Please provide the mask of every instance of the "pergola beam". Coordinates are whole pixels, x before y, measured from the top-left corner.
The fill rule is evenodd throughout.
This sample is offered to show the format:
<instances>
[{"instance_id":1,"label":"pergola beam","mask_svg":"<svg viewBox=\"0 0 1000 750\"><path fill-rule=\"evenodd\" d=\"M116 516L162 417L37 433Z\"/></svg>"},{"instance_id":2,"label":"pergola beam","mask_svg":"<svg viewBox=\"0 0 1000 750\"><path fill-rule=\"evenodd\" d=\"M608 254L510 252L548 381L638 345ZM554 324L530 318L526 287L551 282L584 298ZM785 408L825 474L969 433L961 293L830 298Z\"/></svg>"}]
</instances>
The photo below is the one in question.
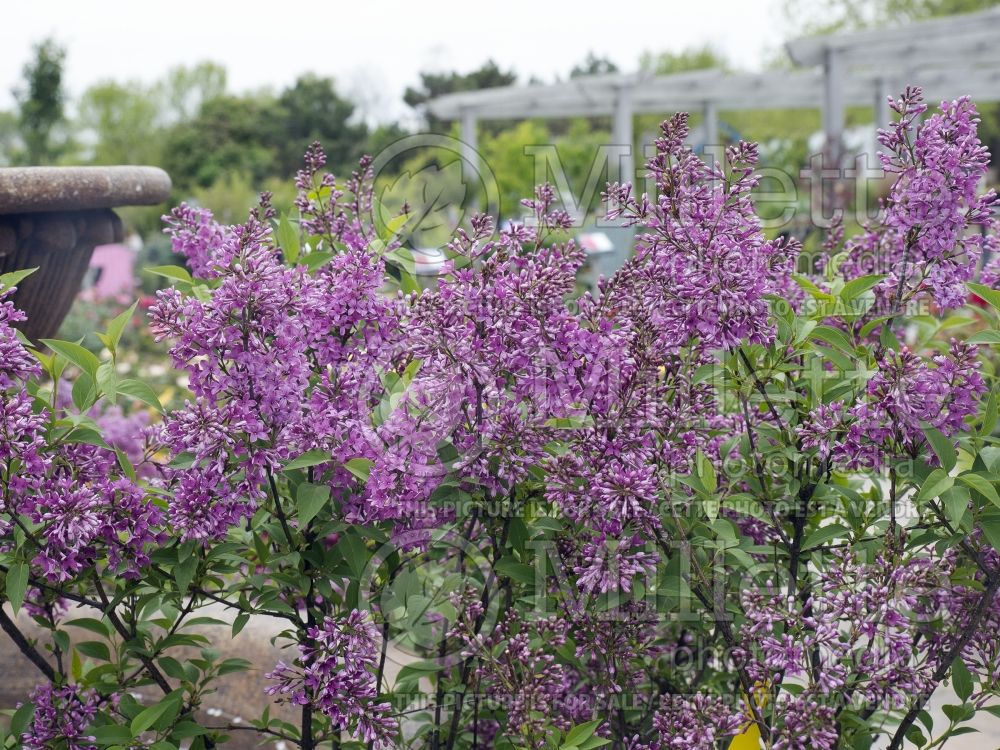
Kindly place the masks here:
<instances>
[{"instance_id":1,"label":"pergola beam","mask_svg":"<svg viewBox=\"0 0 1000 750\"><path fill-rule=\"evenodd\" d=\"M672 76L650 79L631 88L631 107L634 114L664 114L681 110L701 112L709 102L718 112L771 109L814 109L824 107L825 102L823 74L818 70L754 74L716 75L701 86L671 82ZM478 120L614 116L617 90L585 87L575 94L545 86L525 86L493 89L449 95L428 102L429 111L438 119L459 120L470 115ZM871 106L880 80L891 86L889 93L898 93L894 87L904 81L923 86L928 100L950 99L965 94L982 101L1000 101L1000 70L995 69L974 69L961 72L937 71L897 73L890 69L882 73L862 76L845 72L841 95L843 106Z\"/></svg>"},{"instance_id":2,"label":"pergola beam","mask_svg":"<svg viewBox=\"0 0 1000 750\"><path fill-rule=\"evenodd\" d=\"M806 67L823 65L826 49L834 49L847 53L852 61L888 61L899 59L901 55L933 57L935 52L945 50L951 53L965 51L972 53L979 51L991 51L996 45L996 34L1000 21L1000 9L992 9L984 12L953 16L917 22L894 28L880 28L851 33L797 39L786 44L786 49L795 64Z\"/></svg>"},{"instance_id":3,"label":"pergola beam","mask_svg":"<svg viewBox=\"0 0 1000 750\"><path fill-rule=\"evenodd\" d=\"M921 85L929 102L967 95L981 101L1000 101L1000 19L1000 8L984 12L920 22L903 27L795 40L786 45L792 60L809 70L730 74L717 70L702 70L659 77L647 73L588 76L550 85L515 86L451 94L428 102L428 109L436 118L461 121L463 142L474 152L476 121L538 118L611 117L614 145L634 148L633 117L637 114L665 115L680 110L702 112L705 122L705 138L710 142L718 140L717 115L726 111L780 109L821 109L828 146L836 158L842 147L846 107L874 105L876 124L885 128L891 119L885 98L902 84ZM632 175L635 160L629 155L621 164L621 172Z\"/></svg>"}]
</instances>

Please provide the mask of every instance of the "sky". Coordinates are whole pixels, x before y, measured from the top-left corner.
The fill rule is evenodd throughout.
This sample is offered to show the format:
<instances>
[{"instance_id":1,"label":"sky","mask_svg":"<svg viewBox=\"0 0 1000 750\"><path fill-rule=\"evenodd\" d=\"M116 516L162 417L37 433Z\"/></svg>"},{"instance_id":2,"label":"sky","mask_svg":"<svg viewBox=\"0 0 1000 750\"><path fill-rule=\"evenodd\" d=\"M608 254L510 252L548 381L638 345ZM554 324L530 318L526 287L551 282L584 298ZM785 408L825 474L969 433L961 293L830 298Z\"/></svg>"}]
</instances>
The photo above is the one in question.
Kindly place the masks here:
<instances>
[{"instance_id":1,"label":"sky","mask_svg":"<svg viewBox=\"0 0 1000 750\"><path fill-rule=\"evenodd\" d=\"M635 70L641 51L679 50L710 44L741 68L756 70L782 43L779 0L636 0L622 4L559 0L505 0L499 3L428 0L407 3L400 0L328 0L306 4L253 0L100 0L7 0L3 5L4 23L0 25L0 110L14 106L11 89L18 84L33 43L51 35L67 48L66 83L72 99L99 80L154 82L173 66L211 60L227 67L230 90L239 92L266 87L281 89L306 70L337 79L338 89L359 103L362 115L372 121L386 121L407 115L401 96L406 86L417 83L420 70L471 70L492 57L503 69L513 68L524 81L533 75L545 80L563 76L590 51L613 60L623 71ZM623 16L612 15L619 8L627 9Z\"/></svg>"}]
</instances>

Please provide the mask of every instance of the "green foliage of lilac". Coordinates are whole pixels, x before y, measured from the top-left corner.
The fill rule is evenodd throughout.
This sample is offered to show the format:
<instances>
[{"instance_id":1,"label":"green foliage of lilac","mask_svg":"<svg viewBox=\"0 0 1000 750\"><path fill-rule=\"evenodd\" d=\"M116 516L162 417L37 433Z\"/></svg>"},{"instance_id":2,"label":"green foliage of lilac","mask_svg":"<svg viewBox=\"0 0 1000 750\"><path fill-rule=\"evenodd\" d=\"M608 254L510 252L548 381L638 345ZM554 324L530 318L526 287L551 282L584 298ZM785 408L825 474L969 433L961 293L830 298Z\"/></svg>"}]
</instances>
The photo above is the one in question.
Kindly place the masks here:
<instances>
[{"instance_id":1,"label":"green foliage of lilac","mask_svg":"<svg viewBox=\"0 0 1000 750\"><path fill-rule=\"evenodd\" d=\"M880 136L886 169L896 177L881 218L852 239L832 231L817 275L799 275L797 242L765 239L752 202L756 146L732 145L722 163L707 165L685 147L687 117L665 121L649 166L657 191L636 196L629 185L608 185L609 217L639 227L636 254L594 294L578 294L575 278L585 255L564 237L571 220L544 185L525 203L526 220L500 231L479 215L447 245L448 262L435 287L420 292L405 245L406 213L386 223L372 194L369 159L343 183L328 175L320 146L309 148L292 217L277 217L265 194L244 225L220 226L206 210L180 205L165 221L183 266L153 269L172 281L149 312L149 327L187 378L189 400L151 423L142 409L160 410L154 391L120 372L116 357L131 310L101 333L105 357L63 340L37 351L12 328L21 317L9 301L0 302L0 593L0 624L38 673L39 685L11 714L3 748L215 748L239 731L296 747L454 749L728 748L733 739L770 750L941 746L1000 693L1000 450L996 435L1000 296L993 195L976 193L989 162L969 100L950 102L928 117L915 88L895 103L900 122ZM237 640L252 618L273 621L288 649L282 661L248 673L276 707L236 727L203 711L217 680L250 664L220 657L198 628L222 613ZM936 726L924 705L944 685L956 696ZM46 636L25 638L22 608ZM2 278L4 299L19 279Z\"/></svg>"}]
</instances>

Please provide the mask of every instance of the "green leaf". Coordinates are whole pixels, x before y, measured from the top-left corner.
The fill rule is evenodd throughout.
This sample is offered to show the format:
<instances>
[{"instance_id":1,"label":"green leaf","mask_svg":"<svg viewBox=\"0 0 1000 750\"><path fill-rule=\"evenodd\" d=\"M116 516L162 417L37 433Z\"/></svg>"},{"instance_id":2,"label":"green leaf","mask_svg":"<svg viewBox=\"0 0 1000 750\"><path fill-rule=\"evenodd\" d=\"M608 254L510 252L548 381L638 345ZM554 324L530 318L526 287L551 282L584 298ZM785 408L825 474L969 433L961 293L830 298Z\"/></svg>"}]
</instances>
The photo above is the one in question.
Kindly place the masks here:
<instances>
[{"instance_id":1,"label":"green leaf","mask_svg":"<svg viewBox=\"0 0 1000 750\"><path fill-rule=\"evenodd\" d=\"M146 268L146 272L169 279L188 283L192 283L193 279L188 271L180 266L172 265L165 265Z\"/></svg>"},{"instance_id":2,"label":"green leaf","mask_svg":"<svg viewBox=\"0 0 1000 750\"><path fill-rule=\"evenodd\" d=\"M99 635L107 639L110 638L111 633L109 627L99 620L92 618L85 618L79 618L66 622L65 625L71 627L76 627L84 629Z\"/></svg>"},{"instance_id":3,"label":"green leaf","mask_svg":"<svg viewBox=\"0 0 1000 750\"><path fill-rule=\"evenodd\" d=\"M924 481L916 497L917 502L924 502L939 496L951 488L954 484L954 479L947 472L940 468L934 469Z\"/></svg>"},{"instance_id":4,"label":"green leaf","mask_svg":"<svg viewBox=\"0 0 1000 750\"><path fill-rule=\"evenodd\" d=\"M495 568L498 573L516 582L529 585L535 583L535 571L532 566L519 562L512 557L505 557L498 561Z\"/></svg>"},{"instance_id":5,"label":"green leaf","mask_svg":"<svg viewBox=\"0 0 1000 750\"><path fill-rule=\"evenodd\" d=\"M90 733L99 745L129 745L132 738L132 735L128 727L116 725L105 725L93 729Z\"/></svg>"},{"instance_id":6,"label":"green leaf","mask_svg":"<svg viewBox=\"0 0 1000 750\"><path fill-rule=\"evenodd\" d=\"M296 499L300 528L305 528L330 499L330 488L325 485L303 483L297 488Z\"/></svg>"},{"instance_id":7,"label":"green leaf","mask_svg":"<svg viewBox=\"0 0 1000 750\"><path fill-rule=\"evenodd\" d=\"M970 492L966 487L960 486L954 486L941 494L941 498L946 515L954 527L959 527L968 507L970 500Z\"/></svg>"},{"instance_id":8,"label":"green leaf","mask_svg":"<svg viewBox=\"0 0 1000 750\"><path fill-rule=\"evenodd\" d=\"M183 739L207 734L211 731L191 721L182 721L175 726L171 734L174 738Z\"/></svg>"},{"instance_id":9,"label":"green leaf","mask_svg":"<svg viewBox=\"0 0 1000 750\"><path fill-rule=\"evenodd\" d=\"M91 352L79 344L72 342L53 339L41 339L42 343L92 377L96 379L98 369L101 363L99 359Z\"/></svg>"},{"instance_id":10,"label":"green leaf","mask_svg":"<svg viewBox=\"0 0 1000 750\"><path fill-rule=\"evenodd\" d=\"M802 543L802 549L807 550L819 546L832 539L849 535L850 531L848 528L840 524L827 524L816 529L807 536Z\"/></svg>"},{"instance_id":11,"label":"green leaf","mask_svg":"<svg viewBox=\"0 0 1000 750\"><path fill-rule=\"evenodd\" d=\"M344 466L348 471L360 480L367 482L373 462L369 459L363 458L354 458L347 461Z\"/></svg>"},{"instance_id":12,"label":"green leaf","mask_svg":"<svg viewBox=\"0 0 1000 750\"><path fill-rule=\"evenodd\" d=\"M991 501L995 506L1000 507L1000 496L989 479L978 473L967 473L958 476L958 480L962 482Z\"/></svg>"},{"instance_id":13,"label":"green leaf","mask_svg":"<svg viewBox=\"0 0 1000 750\"><path fill-rule=\"evenodd\" d=\"M182 681L186 679L186 675L183 665L176 659L172 657L166 656L158 660L159 665L165 674L170 677Z\"/></svg>"},{"instance_id":14,"label":"green leaf","mask_svg":"<svg viewBox=\"0 0 1000 750\"><path fill-rule=\"evenodd\" d=\"M927 744L928 741L926 737L919 727L911 726L905 734L906 740L919 748Z\"/></svg>"},{"instance_id":15,"label":"green leaf","mask_svg":"<svg viewBox=\"0 0 1000 750\"><path fill-rule=\"evenodd\" d=\"M998 398L996 389L991 389L986 405L982 414L982 422L979 429L979 435L991 435L996 426L998 415Z\"/></svg>"},{"instance_id":16,"label":"green leaf","mask_svg":"<svg viewBox=\"0 0 1000 750\"><path fill-rule=\"evenodd\" d=\"M890 326L885 326L881 328L879 335L879 340L882 346L893 351L899 351L899 341Z\"/></svg>"},{"instance_id":17,"label":"green leaf","mask_svg":"<svg viewBox=\"0 0 1000 750\"><path fill-rule=\"evenodd\" d=\"M199 560L197 555L191 555L174 566L173 572L180 593L186 593L190 584L193 579L198 567Z\"/></svg>"},{"instance_id":18,"label":"green leaf","mask_svg":"<svg viewBox=\"0 0 1000 750\"><path fill-rule=\"evenodd\" d=\"M834 296L822 290L814 283L806 277L798 274L793 274L793 280L802 288L807 291L816 299L832 302L836 300Z\"/></svg>"},{"instance_id":19,"label":"green leaf","mask_svg":"<svg viewBox=\"0 0 1000 750\"><path fill-rule=\"evenodd\" d=\"M592 425L594 421L592 416L588 415L578 415L580 416L562 417L554 417L546 420L545 426L557 429L580 429Z\"/></svg>"},{"instance_id":20,"label":"green leaf","mask_svg":"<svg viewBox=\"0 0 1000 750\"><path fill-rule=\"evenodd\" d=\"M137 737L149 729L165 714L173 708L179 708L182 695L182 691L174 691L157 703L145 709L132 719L130 729L133 737Z\"/></svg>"},{"instance_id":21,"label":"green leaf","mask_svg":"<svg viewBox=\"0 0 1000 750\"><path fill-rule=\"evenodd\" d=\"M955 660L952 665L951 670L952 685L957 695L963 702L968 700L973 691L973 678L960 655Z\"/></svg>"},{"instance_id":22,"label":"green leaf","mask_svg":"<svg viewBox=\"0 0 1000 750\"><path fill-rule=\"evenodd\" d=\"M117 382L117 392L131 397L146 404L154 409L159 413L163 413L163 408L155 391L146 383L142 381L134 379L125 379Z\"/></svg>"},{"instance_id":23,"label":"green leaf","mask_svg":"<svg viewBox=\"0 0 1000 750\"><path fill-rule=\"evenodd\" d=\"M840 294L841 298L848 301L853 299L867 291L887 277L883 274L861 276L847 282Z\"/></svg>"},{"instance_id":24,"label":"green leaf","mask_svg":"<svg viewBox=\"0 0 1000 750\"><path fill-rule=\"evenodd\" d=\"M33 703L26 701L14 713L10 721L10 731L13 736L20 737L27 728L29 722L33 716L35 707Z\"/></svg>"},{"instance_id":25,"label":"green leaf","mask_svg":"<svg viewBox=\"0 0 1000 750\"><path fill-rule=\"evenodd\" d=\"M714 522L717 518L721 507L721 500L717 497L713 495L703 496L701 500L702 507L706 515L710 522Z\"/></svg>"},{"instance_id":26,"label":"green leaf","mask_svg":"<svg viewBox=\"0 0 1000 750\"><path fill-rule=\"evenodd\" d=\"M362 539L353 533L345 533L339 540L338 544L344 557L355 576L360 576L368 563L369 557L368 550Z\"/></svg>"},{"instance_id":27,"label":"green leaf","mask_svg":"<svg viewBox=\"0 0 1000 750\"><path fill-rule=\"evenodd\" d=\"M7 289L15 286L23 280L38 270L38 266L33 268L13 271L0 275L0 287Z\"/></svg>"},{"instance_id":28,"label":"green leaf","mask_svg":"<svg viewBox=\"0 0 1000 750\"><path fill-rule=\"evenodd\" d=\"M330 261L334 256L333 252L315 251L303 256L301 263L313 271L321 267Z\"/></svg>"},{"instance_id":29,"label":"green leaf","mask_svg":"<svg viewBox=\"0 0 1000 750\"><path fill-rule=\"evenodd\" d=\"M138 302L137 301L125 311L116 317L109 323L107 331L107 339L106 343L110 351L114 354L120 341L125 329L135 312Z\"/></svg>"},{"instance_id":30,"label":"green leaf","mask_svg":"<svg viewBox=\"0 0 1000 750\"><path fill-rule=\"evenodd\" d=\"M196 457L193 453L183 452L176 456L168 463L168 467L175 469L187 469L193 467L195 463Z\"/></svg>"},{"instance_id":31,"label":"green leaf","mask_svg":"<svg viewBox=\"0 0 1000 750\"><path fill-rule=\"evenodd\" d=\"M301 246L299 231L286 215L280 221L277 226L275 234L275 238L286 260L290 264L295 264L300 254Z\"/></svg>"},{"instance_id":32,"label":"green leaf","mask_svg":"<svg viewBox=\"0 0 1000 750\"><path fill-rule=\"evenodd\" d=\"M130 479L134 482L136 479L136 473L134 467L127 455L122 449L115 447L114 450L119 464L126 475Z\"/></svg>"},{"instance_id":33,"label":"green leaf","mask_svg":"<svg viewBox=\"0 0 1000 750\"><path fill-rule=\"evenodd\" d=\"M22 606L28 583L29 575L29 569L27 564L21 563L17 563L10 566L7 571L5 587L6 596L15 615L16 615Z\"/></svg>"},{"instance_id":34,"label":"green leaf","mask_svg":"<svg viewBox=\"0 0 1000 750\"><path fill-rule=\"evenodd\" d=\"M892 319L892 316L881 316L871 320L862 327L859 333L860 339L866 339L874 329Z\"/></svg>"},{"instance_id":35,"label":"green leaf","mask_svg":"<svg viewBox=\"0 0 1000 750\"><path fill-rule=\"evenodd\" d=\"M284 471L305 468L328 462L332 459L329 452L321 449L313 449L305 453L285 464Z\"/></svg>"},{"instance_id":36,"label":"green leaf","mask_svg":"<svg viewBox=\"0 0 1000 750\"><path fill-rule=\"evenodd\" d=\"M111 363L103 363L98 368L96 376L97 384L100 390L113 405L116 401L117 385L117 374Z\"/></svg>"},{"instance_id":37,"label":"green leaf","mask_svg":"<svg viewBox=\"0 0 1000 750\"><path fill-rule=\"evenodd\" d=\"M984 330L975 333L967 339L967 343L972 344L1000 344L1000 331L992 330Z\"/></svg>"},{"instance_id":38,"label":"green leaf","mask_svg":"<svg viewBox=\"0 0 1000 750\"><path fill-rule=\"evenodd\" d=\"M388 241L398 234L408 221L412 218L410 214L399 214L385 223L384 232L380 232L381 239Z\"/></svg>"},{"instance_id":39,"label":"green leaf","mask_svg":"<svg viewBox=\"0 0 1000 750\"><path fill-rule=\"evenodd\" d=\"M968 289L991 305L1000 312L1000 292L984 285L976 283L968 282L967 285Z\"/></svg>"},{"instance_id":40,"label":"green leaf","mask_svg":"<svg viewBox=\"0 0 1000 750\"><path fill-rule=\"evenodd\" d=\"M250 618L250 614L246 612L242 612L235 617L232 626L232 637L234 638L241 632L248 622Z\"/></svg>"},{"instance_id":41,"label":"green leaf","mask_svg":"<svg viewBox=\"0 0 1000 750\"><path fill-rule=\"evenodd\" d=\"M87 412L97 399L97 387L94 379L86 373L80 373L73 384L71 393L74 406L82 413Z\"/></svg>"},{"instance_id":42,"label":"green leaf","mask_svg":"<svg viewBox=\"0 0 1000 750\"><path fill-rule=\"evenodd\" d=\"M611 744L611 740L597 736L593 736L579 745L579 750L595 750L598 748Z\"/></svg>"},{"instance_id":43,"label":"green leaf","mask_svg":"<svg viewBox=\"0 0 1000 750\"><path fill-rule=\"evenodd\" d=\"M980 518L978 524L986 537L995 550L1000 551L1000 515L994 514L990 514Z\"/></svg>"},{"instance_id":44,"label":"green leaf","mask_svg":"<svg viewBox=\"0 0 1000 750\"><path fill-rule=\"evenodd\" d=\"M76 644L76 648L82 655L104 661L110 661L110 651L107 644L99 641L87 641Z\"/></svg>"},{"instance_id":45,"label":"green leaf","mask_svg":"<svg viewBox=\"0 0 1000 750\"><path fill-rule=\"evenodd\" d=\"M949 438L947 438L937 429L930 425L923 423L922 425L923 431L929 443L933 449L940 462L942 467L946 472L950 472L955 466L957 459L957 455L954 446Z\"/></svg>"},{"instance_id":46,"label":"green leaf","mask_svg":"<svg viewBox=\"0 0 1000 750\"><path fill-rule=\"evenodd\" d=\"M698 476L708 493L714 493L718 486L715 469L710 459L698 448L695 458L695 463Z\"/></svg>"},{"instance_id":47,"label":"green leaf","mask_svg":"<svg viewBox=\"0 0 1000 750\"><path fill-rule=\"evenodd\" d=\"M817 327L810 333L810 338L817 339L833 346L849 355L854 356L854 348L850 340L844 332L829 326L822 325Z\"/></svg>"},{"instance_id":48,"label":"green leaf","mask_svg":"<svg viewBox=\"0 0 1000 750\"><path fill-rule=\"evenodd\" d=\"M252 668L251 662L242 658L227 658L218 667L218 674L221 676L232 673L248 671Z\"/></svg>"},{"instance_id":49,"label":"green leaf","mask_svg":"<svg viewBox=\"0 0 1000 750\"><path fill-rule=\"evenodd\" d=\"M98 431L90 427L76 427L64 437L65 442L86 444L111 450L110 446L104 440Z\"/></svg>"},{"instance_id":50,"label":"green leaf","mask_svg":"<svg viewBox=\"0 0 1000 750\"><path fill-rule=\"evenodd\" d=\"M71 661L71 674L76 681L80 681L83 673L82 660L78 652L74 649L72 652Z\"/></svg>"},{"instance_id":51,"label":"green leaf","mask_svg":"<svg viewBox=\"0 0 1000 750\"><path fill-rule=\"evenodd\" d=\"M397 678L397 681L412 677L417 677L422 678L436 673L445 668L445 664L432 660L422 660L408 664L401 669Z\"/></svg>"},{"instance_id":52,"label":"green leaf","mask_svg":"<svg viewBox=\"0 0 1000 750\"><path fill-rule=\"evenodd\" d=\"M574 727L569 731L563 743L563 747L570 745L578 745L592 736L603 720L595 720Z\"/></svg>"}]
</instances>

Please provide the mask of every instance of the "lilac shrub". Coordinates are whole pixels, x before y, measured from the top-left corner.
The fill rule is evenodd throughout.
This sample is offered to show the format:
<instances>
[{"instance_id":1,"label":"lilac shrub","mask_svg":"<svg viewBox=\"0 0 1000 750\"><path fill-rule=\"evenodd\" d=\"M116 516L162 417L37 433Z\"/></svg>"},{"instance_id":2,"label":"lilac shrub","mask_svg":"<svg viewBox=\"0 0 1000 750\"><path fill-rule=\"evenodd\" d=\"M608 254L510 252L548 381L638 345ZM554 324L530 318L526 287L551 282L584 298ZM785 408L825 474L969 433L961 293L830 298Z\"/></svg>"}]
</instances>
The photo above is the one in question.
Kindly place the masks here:
<instances>
[{"instance_id":1,"label":"lilac shrub","mask_svg":"<svg viewBox=\"0 0 1000 750\"><path fill-rule=\"evenodd\" d=\"M879 136L893 181L879 218L853 237L831 232L817 274L802 274L798 242L768 239L754 209L756 146L739 142L711 165L687 149L687 116L665 121L648 166L655 192L637 196L630 185L608 185L609 216L637 229L636 253L594 293L580 291L575 279L586 255L566 237L571 222L548 185L524 202L525 221L498 229L478 215L445 248L447 262L435 285L421 291L403 236L409 213L384 221L372 191L371 159L342 183L326 172L320 146L308 150L292 216L277 216L266 193L243 225L221 227L206 210L182 205L164 220L181 265L150 269L173 281L150 310L149 327L187 379L187 401L165 413L150 387L118 374L117 347L132 310L110 322L101 358L68 341L27 342L13 327L21 319L8 298L19 276L0 277L0 593L0 625L37 673L39 685L11 714L0 747L214 749L242 731L288 747L562 750L761 747L771 750L941 746L975 715L1000 717L990 701L1000 693L1000 480L995 373L1000 307L993 193L978 194L989 162L972 102L960 98L927 115L918 89L893 103L899 122ZM236 638L251 620L271 620L284 656L264 666L220 658L200 626L219 622ZM244 670L274 707L236 726L203 710L218 678ZM951 690L943 724L924 706L942 685Z\"/></svg>"}]
</instances>

